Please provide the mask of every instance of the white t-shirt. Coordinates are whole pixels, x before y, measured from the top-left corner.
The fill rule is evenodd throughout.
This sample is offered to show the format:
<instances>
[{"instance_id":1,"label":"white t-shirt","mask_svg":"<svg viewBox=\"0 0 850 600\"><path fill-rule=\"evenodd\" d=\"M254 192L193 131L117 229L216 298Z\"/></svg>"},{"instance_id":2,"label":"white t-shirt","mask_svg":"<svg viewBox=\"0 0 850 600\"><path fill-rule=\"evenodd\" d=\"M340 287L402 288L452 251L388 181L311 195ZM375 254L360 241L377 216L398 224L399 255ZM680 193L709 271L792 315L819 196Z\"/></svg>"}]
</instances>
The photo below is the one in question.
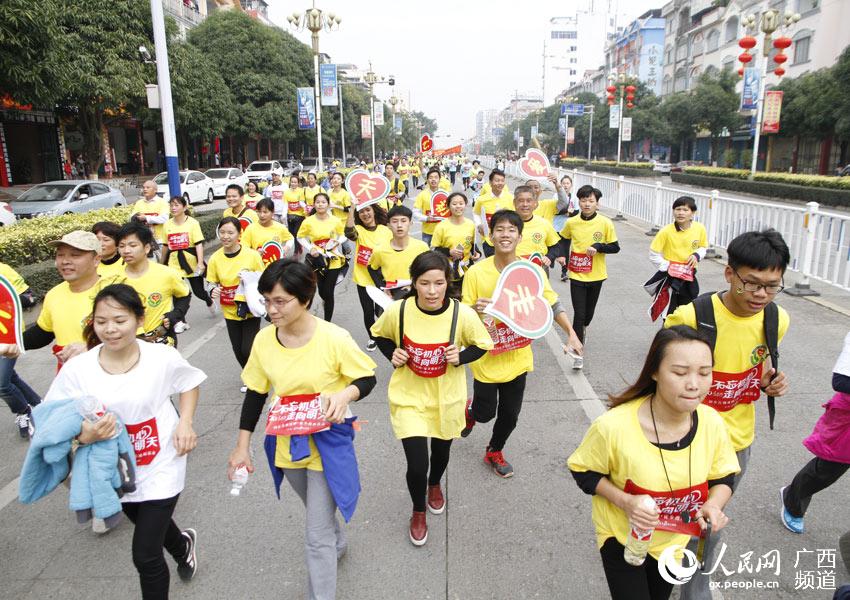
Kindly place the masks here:
<instances>
[{"instance_id":1,"label":"white t-shirt","mask_svg":"<svg viewBox=\"0 0 850 600\"><path fill-rule=\"evenodd\" d=\"M279 217L286 217L288 212L287 208L287 204L284 199L284 193L289 190L289 186L284 184L279 185L269 185L264 191L264 195L272 200L274 204L274 214Z\"/></svg>"},{"instance_id":2,"label":"white t-shirt","mask_svg":"<svg viewBox=\"0 0 850 600\"><path fill-rule=\"evenodd\" d=\"M850 376L850 333L848 333L844 340L843 348L833 369L833 373L837 373L846 376Z\"/></svg>"},{"instance_id":3,"label":"white t-shirt","mask_svg":"<svg viewBox=\"0 0 850 600\"><path fill-rule=\"evenodd\" d=\"M206 379L205 373L189 364L175 348L161 344L137 341L141 352L139 363L126 374L112 375L103 370L98 361L101 345L71 359L62 368L48 390L45 401L50 401L88 396L96 398L125 425L136 453L136 492L122 496L121 502L137 502L169 498L181 492L184 486L186 463L186 456L178 456L172 440L178 421L178 414L169 396L191 390Z\"/></svg>"}]
</instances>

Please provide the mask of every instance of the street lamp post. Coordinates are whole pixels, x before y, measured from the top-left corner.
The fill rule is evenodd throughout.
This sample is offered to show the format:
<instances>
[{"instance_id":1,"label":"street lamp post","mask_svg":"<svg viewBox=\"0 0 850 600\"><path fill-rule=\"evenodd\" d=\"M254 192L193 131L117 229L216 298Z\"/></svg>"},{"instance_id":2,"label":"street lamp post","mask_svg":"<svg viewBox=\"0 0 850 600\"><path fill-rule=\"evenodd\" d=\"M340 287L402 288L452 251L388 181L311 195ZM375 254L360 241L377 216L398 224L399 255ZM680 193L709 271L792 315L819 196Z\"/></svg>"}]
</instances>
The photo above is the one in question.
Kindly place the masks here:
<instances>
[{"instance_id":1,"label":"street lamp post","mask_svg":"<svg viewBox=\"0 0 850 600\"><path fill-rule=\"evenodd\" d=\"M331 31L335 25L338 29L342 19L331 12L325 14L315 6L315 0L313 0L313 6L305 11L303 15L297 12L292 13L287 19L291 26L297 30L308 29L311 33L312 46L314 57L314 97L316 120L318 161L317 165L320 173L323 169L322 139L321 122L321 102L319 72L319 34L322 30Z\"/></svg>"},{"instance_id":2,"label":"street lamp post","mask_svg":"<svg viewBox=\"0 0 850 600\"><path fill-rule=\"evenodd\" d=\"M156 58L157 82L159 91L165 158L170 197L181 196L178 155L168 59L167 44L163 8L161 0L150 0Z\"/></svg>"},{"instance_id":3,"label":"street lamp post","mask_svg":"<svg viewBox=\"0 0 850 600\"><path fill-rule=\"evenodd\" d=\"M625 86L626 74L624 65L623 69L619 71L618 75L608 74L609 85L606 89L609 106L614 104L614 93L619 87L618 141L617 146L617 164L619 165L621 158L622 134L624 114L624 100L627 108L633 108L636 89L638 88L632 85ZM619 83L616 87L614 84L615 81Z\"/></svg>"},{"instance_id":4,"label":"street lamp post","mask_svg":"<svg viewBox=\"0 0 850 600\"><path fill-rule=\"evenodd\" d=\"M564 115L565 121L564 146L564 158L566 159L568 156L568 147L569 125L569 114L566 110ZM566 96L559 96L558 100L559 104L564 105L570 104L578 100L573 96L568 97Z\"/></svg>"}]
</instances>

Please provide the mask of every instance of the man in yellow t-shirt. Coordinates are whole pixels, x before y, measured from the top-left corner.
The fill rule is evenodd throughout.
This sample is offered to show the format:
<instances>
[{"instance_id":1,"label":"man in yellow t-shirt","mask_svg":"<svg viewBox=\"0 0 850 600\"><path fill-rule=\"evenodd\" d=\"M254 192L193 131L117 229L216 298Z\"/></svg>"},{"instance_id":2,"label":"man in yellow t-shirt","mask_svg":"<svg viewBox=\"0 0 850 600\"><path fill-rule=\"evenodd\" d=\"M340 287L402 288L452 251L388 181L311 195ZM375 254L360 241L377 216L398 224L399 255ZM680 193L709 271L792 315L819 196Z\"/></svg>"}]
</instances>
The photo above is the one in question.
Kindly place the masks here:
<instances>
[{"instance_id":1,"label":"man in yellow t-shirt","mask_svg":"<svg viewBox=\"0 0 850 600\"><path fill-rule=\"evenodd\" d=\"M409 268L414 258L420 254L429 250L428 244L409 236L409 230L412 216L412 212L408 207L401 205L392 208L388 213L388 226L392 233L393 237L388 243L383 243L374 250L369 260L369 271L377 287L382 288L391 298L400 298L410 289L411 279Z\"/></svg>"},{"instance_id":2,"label":"man in yellow t-shirt","mask_svg":"<svg viewBox=\"0 0 850 600\"><path fill-rule=\"evenodd\" d=\"M491 225L495 254L473 265L464 276L462 301L480 313L494 340L495 347L470 366L474 379L474 394L466 414L466 426L460 435L467 438L476 422L487 422L497 417L484 459L497 475L504 478L513 476L513 467L503 458L504 445L515 427L522 404L527 373L533 370L533 358L530 339L513 330L506 324L483 313L491 302L502 271L509 265L519 260L516 249L522 237L524 223L518 214L511 210L499 210L492 216ZM568 336L568 342L563 346L564 352L582 353L582 345L575 333L557 296L539 266L532 266L539 271L543 287L542 293L545 300L552 308L555 321Z\"/></svg>"},{"instance_id":3,"label":"man in yellow t-shirt","mask_svg":"<svg viewBox=\"0 0 850 600\"><path fill-rule=\"evenodd\" d=\"M728 258L725 275L729 288L710 297L715 321L716 342L714 348L713 385L703 403L716 409L726 423L741 469L732 486L734 492L746 470L755 433L755 403L763 393L775 397L783 396L788 390L788 378L784 372L778 372L769 353L764 332L765 308L783 288L783 276L790 259L790 251L778 231L770 230L746 232L733 239L727 248ZM665 327L685 325L699 330L694 303L680 307L665 320ZM777 341L781 342L789 326L790 318L784 309L778 307ZM710 579L706 577L695 583L688 583L683 588L691 598L708 589ZM703 555L709 560L719 538L712 535Z\"/></svg>"},{"instance_id":4,"label":"man in yellow t-shirt","mask_svg":"<svg viewBox=\"0 0 850 600\"><path fill-rule=\"evenodd\" d=\"M533 254L540 254L541 265L548 276L548 269L552 263L558 256L560 236L555 231L550 221L534 214L537 204L532 188L528 186L518 186L514 192L514 204L517 212L524 222L522 239L517 248L517 254L522 258L528 258Z\"/></svg>"},{"instance_id":5,"label":"man in yellow t-shirt","mask_svg":"<svg viewBox=\"0 0 850 600\"><path fill-rule=\"evenodd\" d=\"M152 180L148 180L143 183L142 187L143 197L136 201L132 208L133 213L132 218L146 224L151 228L154 240L160 245L164 240L163 225L168 219L170 214L170 208L167 200L157 195L157 184Z\"/></svg>"},{"instance_id":6,"label":"man in yellow t-shirt","mask_svg":"<svg viewBox=\"0 0 850 600\"><path fill-rule=\"evenodd\" d=\"M434 193L441 189L440 184L440 174L438 170L433 168L428 171L426 180L428 185L415 197L412 215L415 220L422 222L422 240L426 245L430 245L433 234L437 224L444 218L431 215L431 198Z\"/></svg>"},{"instance_id":7,"label":"man in yellow t-shirt","mask_svg":"<svg viewBox=\"0 0 850 600\"><path fill-rule=\"evenodd\" d=\"M407 188L405 182L406 178L401 176L400 172L396 176L395 168L392 162L387 162L384 169L384 174L390 182L390 190L386 199L389 207L387 210L393 206L398 205L403 203L407 196Z\"/></svg>"},{"instance_id":8,"label":"man in yellow t-shirt","mask_svg":"<svg viewBox=\"0 0 850 600\"><path fill-rule=\"evenodd\" d=\"M226 188L225 200L227 204L228 208L223 211L222 218L231 217L237 218L240 222L243 232L247 229L249 225L259 222L259 218L256 212L245 205L243 201L243 194L240 186L233 184Z\"/></svg>"},{"instance_id":9,"label":"man in yellow t-shirt","mask_svg":"<svg viewBox=\"0 0 850 600\"><path fill-rule=\"evenodd\" d=\"M514 210L513 197L505 185L506 177L503 171L493 169L489 176L489 182L490 188L488 192L483 192L477 197L473 219L479 233L483 239L482 246L483 254L488 257L493 255L493 247L489 235L489 218L498 211L503 209Z\"/></svg>"}]
</instances>

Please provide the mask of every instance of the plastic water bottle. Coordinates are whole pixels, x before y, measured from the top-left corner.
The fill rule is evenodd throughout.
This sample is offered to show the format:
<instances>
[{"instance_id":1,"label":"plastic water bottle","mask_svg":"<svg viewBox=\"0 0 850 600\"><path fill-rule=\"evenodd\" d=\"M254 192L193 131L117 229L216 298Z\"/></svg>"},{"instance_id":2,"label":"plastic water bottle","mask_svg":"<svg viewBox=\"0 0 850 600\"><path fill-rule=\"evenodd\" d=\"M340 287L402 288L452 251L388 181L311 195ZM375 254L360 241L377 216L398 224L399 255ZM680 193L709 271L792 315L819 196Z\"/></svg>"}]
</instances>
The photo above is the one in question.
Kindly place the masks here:
<instances>
[{"instance_id":1,"label":"plastic water bottle","mask_svg":"<svg viewBox=\"0 0 850 600\"><path fill-rule=\"evenodd\" d=\"M249 473L247 468L245 465L241 465L236 468L231 479L231 483L230 496L237 497L241 495L245 489L249 478Z\"/></svg>"},{"instance_id":2,"label":"plastic water bottle","mask_svg":"<svg viewBox=\"0 0 850 600\"><path fill-rule=\"evenodd\" d=\"M634 566L641 566L644 562L650 545L651 539L654 529L641 529L630 523L630 532L624 550L624 559L627 564ZM641 503L643 508L648 511L657 512L658 510L655 502L650 496L644 496Z\"/></svg>"}]
</instances>

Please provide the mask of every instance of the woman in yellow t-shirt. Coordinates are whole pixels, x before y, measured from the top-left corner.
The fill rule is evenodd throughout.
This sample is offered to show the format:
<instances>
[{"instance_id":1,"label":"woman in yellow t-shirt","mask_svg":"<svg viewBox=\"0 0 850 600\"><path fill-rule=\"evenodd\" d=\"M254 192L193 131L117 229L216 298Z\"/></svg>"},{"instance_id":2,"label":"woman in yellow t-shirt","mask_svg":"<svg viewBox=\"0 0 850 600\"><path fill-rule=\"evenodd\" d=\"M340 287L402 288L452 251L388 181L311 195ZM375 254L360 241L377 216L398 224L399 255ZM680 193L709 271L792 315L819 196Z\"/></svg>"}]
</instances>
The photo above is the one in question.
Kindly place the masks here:
<instances>
[{"instance_id":1,"label":"woman in yellow t-shirt","mask_svg":"<svg viewBox=\"0 0 850 600\"><path fill-rule=\"evenodd\" d=\"M121 227L119 224L109 221L102 221L93 225L91 230L101 242L101 247L102 251L100 259L100 263L97 268L97 273L103 277L117 276L123 277L125 265L117 248L117 237Z\"/></svg>"},{"instance_id":2,"label":"woman in yellow t-shirt","mask_svg":"<svg viewBox=\"0 0 850 600\"><path fill-rule=\"evenodd\" d=\"M270 265L259 279L258 290L263 295L272 326L264 328L257 336L241 378L248 388L243 404L236 447L230 454L228 470L231 481L236 470L244 467L249 473L254 470L250 449L251 437L270 390L274 396L265 431L265 449L277 493L284 477L305 505L305 548L308 576L308 597L313 598L336 598L337 561L347 550L346 536L336 517L337 508L347 523L353 515L360 490L359 474L354 449L354 421L349 404L368 395L375 385L375 364L355 343L346 330L311 315L310 308L316 289L316 278L308 265L286 258ZM272 517L268 523L280 523L280 519Z\"/></svg>"},{"instance_id":3,"label":"woman in yellow t-shirt","mask_svg":"<svg viewBox=\"0 0 850 600\"><path fill-rule=\"evenodd\" d=\"M274 201L270 198L264 198L257 203L256 211L258 215L258 222L250 225L242 234L241 241L244 245L259 252L265 266L277 260L292 255L295 247L294 239L287 226L274 219Z\"/></svg>"},{"instance_id":4,"label":"woman in yellow t-shirt","mask_svg":"<svg viewBox=\"0 0 850 600\"><path fill-rule=\"evenodd\" d=\"M473 309L448 296L451 268L446 257L434 250L417 255L410 267L412 287L407 298L392 303L370 329L379 348L394 367L388 390L391 422L396 437L401 440L407 461L407 483L413 506L409 527L409 540L418 547L427 541L426 505L432 514L441 514L445 508L445 501L440 482L448 464L452 440L459 437L465 424L465 407L467 395L465 364L477 360L494 346L489 333ZM429 459L428 438L431 438Z\"/></svg>"},{"instance_id":5,"label":"woman in yellow t-shirt","mask_svg":"<svg viewBox=\"0 0 850 600\"><path fill-rule=\"evenodd\" d=\"M348 215L348 210L352 203L350 193L343 187L344 179L342 173L335 173L330 177L331 188L327 195L329 199L331 214L335 217L339 219L344 223L347 219Z\"/></svg>"},{"instance_id":6,"label":"woman in yellow t-shirt","mask_svg":"<svg viewBox=\"0 0 850 600\"><path fill-rule=\"evenodd\" d=\"M317 183L317 175L313 172L307 173L307 183L304 188L305 209L306 209L305 213L308 217L313 211L313 205L315 196L319 193L323 191L322 187Z\"/></svg>"},{"instance_id":7,"label":"woman in yellow t-shirt","mask_svg":"<svg viewBox=\"0 0 850 600\"><path fill-rule=\"evenodd\" d=\"M693 220L698 207L695 200L688 196L681 196L674 201L673 206L674 222L662 228L656 235L650 247L649 258L658 271L656 278L668 277L671 291L667 314L672 314L678 306L691 303L699 294L699 287L696 277L697 264L705 256L708 246L707 234L704 225Z\"/></svg>"},{"instance_id":8,"label":"woman in yellow t-shirt","mask_svg":"<svg viewBox=\"0 0 850 600\"><path fill-rule=\"evenodd\" d=\"M346 237L355 243L352 281L357 285L357 291L363 314L364 325L370 337L365 349L370 352L376 350L376 345L370 331L375 321L376 315L380 315L380 309L368 295L365 288L375 285L368 270L369 261L374 250L380 245L389 243L392 238L392 233L387 226L387 212L381 207L376 204L358 210L352 205L349 210L349 214L344 231Z\"/></svg>"},{"instance_id":9,"label":"woman in yellow t-shirt","mask_svg":"<svg viewBox=\"0 0 850 600\"><path fill-rule=\"evenodd\" d=\"M473 221L464 216L468 200L465 194L456 191L448 197L448 204L451 211L451 216L437 224L431 242L432 248L448 256L452 266L452 288L449 295L460 300L463 277L463 273L472 263L481 257L475 245L475 226Z\"/></svg>"},{"instance_id":10,"label":"woman in yellow t-shirt","mask_svg":"<svg viewBox=\"0 0 850 600\"><path fill-rule=\"evenodd\" d=\"M330 214L330 202L327 194L321 192L314 197L314 214L304 220L298 231L297 240L307 253L305 260L315 271L318 284L318 293L324 304L324 317L328 322L332 319L334 308L334 293L336 285L343 275L342 270L346 262L341 248L346 239L344 235L344 222Z\"/></svg>"},{"instance_id":11,"label":"woman in yellow t-shirt","mask_svg":"<svg viewBox=\"0 0 850 600\"><path fill-rule=\"evenodd\" d=\"M204 259L204 237L198 221L187 214L188 202L183 196L173 196L170 201L170 209L172 217L164 225L165 242L162 253L161 263L170 267L188 280L194 296L205 302L211 313L215 312L214 305L204 285L203 274L207 268ZM186 328L186 324L175 324L176 333L182 333Z\"/></svg>"},{"instance_id":12,"label":"woman in yellow t-shirt","mask_svg":"<svg viewBox=\"0 0 850 600\"><path fill-rule=\"evenodd\" d=\"M701 403L712 385L712 351L706 339L693 329L683 325L657 332L637 381L620 394L609 398L611 409L592 423L580 445L568 459L568 466L580 488L592 497L592 516L603 566L613 600L630 600L634 598L668 599L674 585L661 578L658 562L664 552L672 561L677 548L683 548L710 523L713 533L725 527L729 520L722 511L731 496L734 476L740 469L730 438L722 419L715 410Z\"/></svg>"},{"instance_id":13,"label":"woman in yellow t-shirt","mask_svg":"<svg viewBox=\"0 0 850 600\"><path fill-rule=\"evenodd\" d=\"M255 181L250 181L246 184L245 193L242 198L244 203L249 209L256 210L256 205L264 196L259 190Z\"/></svg>"},{"instance_id":14,"label":"woman in yellow t-shirt","mask_svg":"<svg viewBox=\"0 0 850 600\"><path fill-rule=\"evenodd\" d=\"M240 283L239 272L243 270L254 271L262 271L264 267L261 256L254 250L240 244L241 228L240 220L233 216L223 218L218 225L219 236L222 246L209 258L206 276L207 281L214 285L211 295L212 299L220 304L225 320L228 334L234 354L241 367L247 364L253 342L261 325L261 320L253 315L248 309L244 296L236 293Z\"/></svg>"},{"instance_id":15,"label":"woman in yellow t-shirt","mask_svg":"<svg viewBox=\"0 0 850 600\"><path fill-rule=\"evenodd\" d=\"M293 174L290 178L289 189L285 191L283 197L284 201L287 205L287 213L286 224L293 237L297 234L299 228L306 216L306 205L305 188L301 188L301 181L299 175Z\"/></svg>"}]
</instances>

